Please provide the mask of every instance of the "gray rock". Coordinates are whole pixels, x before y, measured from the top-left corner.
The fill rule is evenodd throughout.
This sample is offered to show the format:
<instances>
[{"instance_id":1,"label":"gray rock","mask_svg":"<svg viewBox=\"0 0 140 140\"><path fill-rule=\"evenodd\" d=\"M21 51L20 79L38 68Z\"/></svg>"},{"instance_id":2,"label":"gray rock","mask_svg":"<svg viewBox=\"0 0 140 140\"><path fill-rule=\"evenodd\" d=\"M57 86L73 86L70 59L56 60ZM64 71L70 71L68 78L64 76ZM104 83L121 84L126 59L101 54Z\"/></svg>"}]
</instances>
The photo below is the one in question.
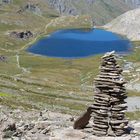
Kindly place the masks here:
<instances>
[{"instance_id":1,"label":"gray rock","mask_svg":"<svg viewBox=\"0 0 140 140\"><path fill-rule=\"evenodd\" d=\"M49 124L48 121L40 121L36 123L35 126L37 129L41 129L42 130L48 128Z\"/></svg>"}]
</instances>

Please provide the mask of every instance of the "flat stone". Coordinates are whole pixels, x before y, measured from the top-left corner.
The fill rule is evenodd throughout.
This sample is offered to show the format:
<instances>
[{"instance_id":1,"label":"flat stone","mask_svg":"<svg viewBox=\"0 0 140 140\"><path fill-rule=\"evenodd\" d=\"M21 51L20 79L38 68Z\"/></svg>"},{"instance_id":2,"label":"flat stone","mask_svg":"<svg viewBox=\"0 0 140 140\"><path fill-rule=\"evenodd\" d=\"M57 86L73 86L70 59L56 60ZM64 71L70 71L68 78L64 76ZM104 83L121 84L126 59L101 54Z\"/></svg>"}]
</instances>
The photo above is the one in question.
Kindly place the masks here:
<instances>
[{"instance_id":1,"label":"flat stone","mask_svg":"<svg viewBox=\"0 0 140 140\"><path fill-rule=\"evenodd\" d=\"M108 107L108 104L98 103L99 102L94 102L94 105L99 106L103 106Z\"/></svg>"},{"instance_id":2,"label":"flat stone","mask_svg":"<svg viewBox=\"0 0 140 140\"><path fill-rule=\"evenodd\" d=\"M111 124L120 124L124 123L124 124L128 123L128 120L117 120L113 121L110 121Z\"/></svg>"},{"instance_id":3,"label":"flat stone","mask_svg":"<svg viewBox=\"0 0 140 140\"><path fill-rule=\"evenodd\" d=\"M103 57L102 55L102 59L105 59L109 57L115 56L115 51L110 51L112 52L107 52Z\"/></svg>"},{"instance_id":4,"label":"flat stone","mask_svg":"<svg viewBox=\"0 0 140 140\"><path fill-rule=\"evenodd\" d=\"M95 100L95 103L100 103L106 105L104 106L108 105L108 102L101 100Z\"/></svg>"},{"instance_id":5,"label":"flat stone","mask_svg":"<svg viewBox=\"0 0 140 140\"><path fill-rule=\"evenodd\" d=\"M110 98L110 96L109 95L101 94L97 94L99 93L95 94L94 96L99 97Z\"/></svg>"},{"instance_id":6,"label":"flat stone","mask_svg":"<svg viewBox=\"0 0 140 140\"><path fill-rule=\"evenodd\" d=\"M94 119L94 121L99 122L103 123L101 122L105 123L108 123L108 120L104 119L99 119L101 120L97 119Z\"/></svg>"},{"instance_id":7,"label":"flat stone","mask_svg":"<svg viewBox=\"0 0 140 140\"><path fill-rule=\"evenodd\" d=\"M97 124L93 124L93 127L96 127L106 129L108 128L108 125Z\"/></svg>"},{"instance_id":8,"label":"flat stone","mask_svg":"<svg viewBox=\"0 0 140 140\"><path fill-rule=\"evenodd\" d=\"M120 85L127 83L124 81L116 80L112 79L114 80L111 79L103 78L95 78L96 81L100 82L100 81L113 83L117 84L121 84Z\"/></svg>"},{"instance_id":9,"label":"flat stone","mask_svg":"<svg viewBox=\"0 0 140 140\"><path fill-rule=\"evenodd\" d=\"M102 131L106 133L107 133L107 129L105 127L105 129L97 127L93 127L93 131Z\"/></svg>"},{"instance_id":10,"label":"flat stone","mask_svg":"<svg viewBox=\"0 0 140 140\"><path fill-rule=\"evenodd\" d=\"M105 124L105 122L101 122L99 119L98 121L94 121L94 124L101 125L108 125L107 120ZM96 118L95 120L97 120Z\"/></svg>"},{"instance_id":11,"label":"flat stone","mask_svg":"<svg viewBox=\"0 0 140 140\"><path fill-rule=\"evenodd\" d=\"M122 111L127 109L125 108L121 108L117 107L119 108L111 108L112 111Z\"/></svg>"},{"instance_id":12,"label":"flat stone","mask_svg":"<svg viewBox=\"0 0 140 140\"><path fill-rule=\"evenodd\" d=\"M100 75L102 75L107 76L105 75L110 76L120 76L120 75L115 73L109 72L110 73L105 72L101 72Z\"/></svg>"},{"instance_id":13,"label":"flat stone","mask_svg":"<svg viewBox=\"0 0 140 140\"><path fill-rule=\"evenodd\" d=\"M122 129L125 128L125 125L119 126L121 125L117 126L112 126L112 128L116 129L114 130L118 129Z\"/></svg>"},{"instance_id":14,"label":"flat stone","mask_svg":"<svg viewBox=\"0 0 140 140\"><path fill-rule=\"evenodd\" d=\"M100 110L92 110L92 112L99 114L106 117L108 116L107 112L104 112Z\"/></svg>"},{"instance_id":15,"label":"flat stone","mask_svg":"<svg viewBox=\"0 0 140 140\"><path fill-rule=\"evenodd\" d=\"M108 107L100 106L93 105L92 108L93 109L97 109L108 110Z\"/></svg>"},{"instance_id":16,"label":"flat stone","mask_svg":"<svg viewBox=\"0 0 140 140\"><path fill-rule=\"evenodd\" d=\"M120 76L116 76L106 75L99 75L96 77L101 78L115 79L120 79Z\"/></svg>"},{"instance_id":17,"label":"flat stone","mask_svg":"<svg viewBox=\"0 0 140 140\"><path fill-rule=\"evenodd\" d=\"M106 132L100 131L94 130L93 129L93 134L97 135L98 136L104 136L108 133Z\"/></svg>"},{"instance_id":18,"label":"flat stone","mask_svg":"<svg viewBox=\"0 0 140 140\"><path fill-rule=\"evenodd\" d=\"M102 100L106 102L107 102L111 99L103 97L94 96L94 99L98 100Z\"/></svg>"},{"instance_id":19,"label":"flat stone","mask_svg":"<svg viewBox=\"0 0 140 140\"><path fill-rule=\"evenodd\" d=\"M99 69L102 71L109 71L110 73L110 71L114 73L118 73L122 72L122 69L121 68L113 67L109 66L111 67L103 67L103 66Z\"/></svg>"},{"instance_id":20,"label":"flat stone","mask_svg":"<svg viewBox=\"0 0 140 140\"><path fill-rule=\"evenodd\" d=\"M117 93L122 92L126 92L126 90L124 88L123 90L121 86L120 88L114 88L111 90L110 88L109 92L113 92L114 93L115 92Z\"/></svg>"},{"instance_id":21,"label":"flat stone","mask_svg":"<svg viewBox=\"0 0 140 140\"><path fill-rule=\"evenodd\" d=\"M95 83L95 87L97 85L106 85L115 86L118 85L112 82L100 80L97 81L96 79L94 83Z\"/></svg>"}]
</instances>

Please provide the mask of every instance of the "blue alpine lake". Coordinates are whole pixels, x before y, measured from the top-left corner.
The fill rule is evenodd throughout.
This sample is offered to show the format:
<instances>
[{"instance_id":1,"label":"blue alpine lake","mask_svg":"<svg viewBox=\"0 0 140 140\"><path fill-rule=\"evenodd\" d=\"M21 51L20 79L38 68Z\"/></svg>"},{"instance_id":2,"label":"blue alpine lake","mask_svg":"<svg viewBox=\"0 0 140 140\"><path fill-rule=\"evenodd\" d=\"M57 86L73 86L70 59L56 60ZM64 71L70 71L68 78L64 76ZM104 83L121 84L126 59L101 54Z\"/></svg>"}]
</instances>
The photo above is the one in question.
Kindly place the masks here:
<instances>
[{"instance_id":1,"label":"blue alpine lake","mask_svg":"<svg viewBox=\"0 0 140 140\"><path fill-rule=\"evenodd\" d=\"M118 53L125 54L130 52L132 47L130 41L127 39L121 36L111 32L105 30L99 29L86 30L74 29L68 29L64 30L60 30L53 33L48 36L41 39L32 45L26 50L34 54L43 55L51 57L68 58L70 59L75 58L79 58L86 57L98 54L101 54L106 52L115 51Z\"/></svg>"}]
</instances>

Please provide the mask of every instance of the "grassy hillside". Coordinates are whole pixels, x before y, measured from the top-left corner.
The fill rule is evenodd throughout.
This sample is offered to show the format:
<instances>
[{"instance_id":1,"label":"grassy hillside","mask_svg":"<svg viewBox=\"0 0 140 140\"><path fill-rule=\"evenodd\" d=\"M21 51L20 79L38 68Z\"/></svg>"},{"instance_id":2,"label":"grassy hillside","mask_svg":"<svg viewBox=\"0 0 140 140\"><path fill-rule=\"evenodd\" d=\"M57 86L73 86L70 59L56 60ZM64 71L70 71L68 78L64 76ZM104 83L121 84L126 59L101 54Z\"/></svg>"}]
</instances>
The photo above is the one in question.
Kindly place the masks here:
<instances>
[{"instance_id":1,"label":"grassy hillside","mask_svg":"<svg viewBox=\"0 0 140 140\"><path fill-rule=\"evenodd\" d=\"M10 4L4 4L0 6L0 57L4 56L5 60L0 62L0 104L4 104L13 107L23 107L27 109L32 108L40 108L45 107L52 108L59 108L60 110L77 109L77 110L82 109L84 105L92 100L84 95L86 94L81 91L81 78L83 77L83 73L86 73L87 69L83 69L83 67L86 67L87 59L83 65L82 61L76 61L72 62L67 60L55 59L44 57L35 56L30 54L26 52L26 48L41 37L61 28L86 28L92 26L91 21L89 17L85 15L81 16L67 16L59 17L56 11L55 11L49 7L46 2L42 1L39 2L38 7L41 9L42 13L41 15L37 15L37 14L31 11L26 10L20 13L20 14L16 12L23 7L27 5L27 1L17 0ZM29 30L35 35L32 38L25 40L10 37L9 34L13 31L17 31L17 32ZM77 78L72 77L71 75L77 76ZM83 96L79 98L79 95L83 94ZM37 0L32 3L36 4ZM82 97L83 103L80 100ZM71 105L75 102L74 106Z\"/></svg>"},{"instance_id":2,"label":"grassy hillside","mask_svg":"<svg viewBox=\"0 0 140 140\"><path fill-rule=\"evenodd\" d=\"M42 15L38 15L30 11L25 11L20 14L16 12L22 7L25 6L27 1L17 0L13 4L3 5L0 6L0 56L5 56L5 61L0 61L0 104L7 105L13 108L18 108L33 109L31 108L39 109L46 108L63 112L76 114L80 111L85 109L88 105L93 103L93 81L94 77L98 74L98 68L100 64L100 56L91 57L87 58L73 60L69 60L52 58L37 56L26 52L26 48L31 44L38 40L39 38L52 32L59 29L66 28L88 28L92 27L91 21L90 17L86 15L78 16L63 16L59 17L56 11L55 11L48 6L46 2L40 0L39 6L42 12ZM9 33L13 31L24 31L29 30L35 34L32 38L25 40L13 38L9 36ZM131 59L128 56L127 60ZM134 96L131 93L130 96Z\"/></svg>"}]
</instances>

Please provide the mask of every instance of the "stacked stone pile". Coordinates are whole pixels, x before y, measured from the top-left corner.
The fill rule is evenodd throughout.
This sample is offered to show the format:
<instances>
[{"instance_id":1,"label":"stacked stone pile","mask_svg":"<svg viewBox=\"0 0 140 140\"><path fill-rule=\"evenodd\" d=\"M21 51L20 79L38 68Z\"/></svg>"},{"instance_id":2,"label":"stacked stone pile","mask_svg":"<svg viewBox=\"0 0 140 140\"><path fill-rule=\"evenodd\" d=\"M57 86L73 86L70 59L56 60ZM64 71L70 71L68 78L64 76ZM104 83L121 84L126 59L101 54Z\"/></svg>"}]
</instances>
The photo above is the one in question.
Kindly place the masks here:
<instances>
[{"instance_id":1,"label":"stacked stone pile","mask_svg":"<svg viewBox=\"0 0 140 140\"><path fill-rule=\"evenodd\" d=\"M122 70L120 67L117 63L116 58L114 52L110 52L112 53L108 53L102 57L102 63L100 69L100 74L95 78L95 82L96 92L94 97L95 103L91 106L92 110L93 122L93 131L95 135L103 136L108 135L120 136L126 133L127 123L128 125L128 120L125 119L125 112L127 108L127 103L123 100L127 98L126 93L125 87L124 86L125 82L122 77L121 72L122 74Z\"/></svg>"}]
</instances>

